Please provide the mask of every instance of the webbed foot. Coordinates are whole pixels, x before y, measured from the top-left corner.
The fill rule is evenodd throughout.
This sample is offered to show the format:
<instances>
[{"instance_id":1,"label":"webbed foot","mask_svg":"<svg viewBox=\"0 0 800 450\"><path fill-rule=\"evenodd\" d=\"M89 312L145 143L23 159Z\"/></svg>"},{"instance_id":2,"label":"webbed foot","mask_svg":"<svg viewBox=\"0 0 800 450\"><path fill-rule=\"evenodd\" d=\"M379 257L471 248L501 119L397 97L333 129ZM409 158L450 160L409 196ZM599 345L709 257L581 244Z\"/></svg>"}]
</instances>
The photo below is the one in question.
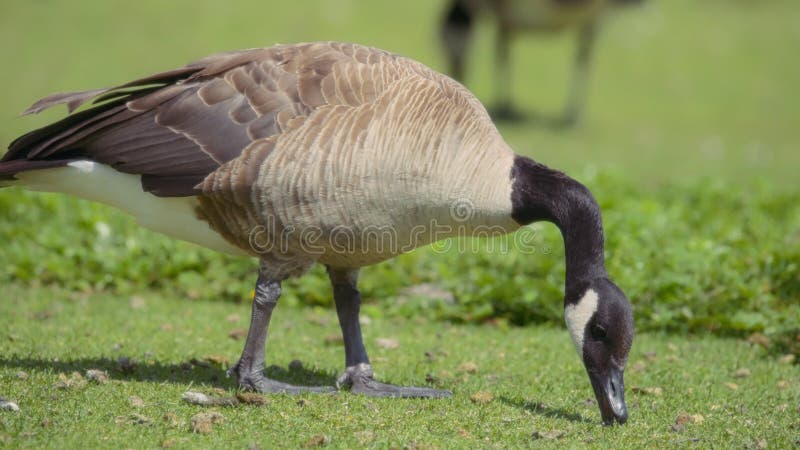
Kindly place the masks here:
<instances>
[{"instance_id":1,"label":"webbed foot","mask_svg":"<svg viewBox=\"0 0 800 450\"><path fill-rule=\"evenodd\" d=\"M227 371L227 376L235 376L240 386L246 389L263 393L300 394L309 392L316 393L327 393L336 392L336 388L329 386L298 386L282 382L265 377L263 373L263 367L257 369L251 370L246 369L240 360Z\"/></svg>"},{"instance_id":2,"label":"webbed foot","mask_svg":"<svg viewBox=\"0 0 800 450\"><path fill-rule=\"evenodd\" d=\"M452 396L452 392L445 390L438 390L429 388L417 387L402 387L383 383L376 381L373 377L373 370L369 364L358 364L358 365L347 367L345 371L337 380L336 386L340 389L345 386L350 386L350 391L356 393L374 397L418 398L444 398Z\"/></svg>"}]
</instances>

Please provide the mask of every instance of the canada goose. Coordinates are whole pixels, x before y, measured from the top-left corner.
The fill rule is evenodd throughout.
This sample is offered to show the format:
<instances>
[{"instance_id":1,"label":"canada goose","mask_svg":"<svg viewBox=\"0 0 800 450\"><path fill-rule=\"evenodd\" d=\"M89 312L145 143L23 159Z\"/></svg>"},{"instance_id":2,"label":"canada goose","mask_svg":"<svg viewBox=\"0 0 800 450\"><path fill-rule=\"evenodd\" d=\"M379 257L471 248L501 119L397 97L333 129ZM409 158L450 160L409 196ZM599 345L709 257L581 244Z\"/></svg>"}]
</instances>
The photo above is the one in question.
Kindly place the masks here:
<instances>
[{"instance_id":1,"label":"canada goose","mask_svg":"<svg viewBox=\"0 0 800 450\"><path fill-rule=\"evenodd\" d=\"M468 49L475 18L489 14L497 25L495 77L497 103L493 115L499 119L515 119L521 116L512 106L509 60L510 39L519 32L555 32L570 28L577 28L577 48L569 93L564 110L557 123L561 125L572 125L579 121L583 106L592 53L597 31L599 20L610 7L641 2L643 0L452 0L447 9L441 27L441 38L445 49L451 76L463 82Z\"/></svg>"},{"instance_id":2,"label":"canada goose","mask_svg":"<svg viewBox=\"0 0 800 450\"><path fill-rule=\"evenodd\" d=\"M477 99L465 87L417 62L380 50L352 44L317 42L224 53L108 89L52 95L35 103L24 113L36 113L60 103L72 111L93 98L96 105L15 139L0 162L0 184L44 191L62 192L113 205L133 215L144 227L220 251L257 257L260 262L252 308L252 318L242 356L228 372L244 387L264 392L326 391L333 388L293 386L263 376L267 329L284 280L301 274L316 262L326 265L333 287L335 304L344 339L346 369L336 383L358 393L375 396L448 397L450 392L427 388L399 387L375 381L358 323L360 296L357 286L359 268L448 236L467 235L484 228L507 234L537 220L552 221L562 230L566 251L565 318L574 343L590 377L605 423L625 422L627 416L623 388L623 371L634 335L631 307L623 292L611 282L605 269L601 210L588 189L566 175L512 152Z\"/></svg>"}]
</instances>

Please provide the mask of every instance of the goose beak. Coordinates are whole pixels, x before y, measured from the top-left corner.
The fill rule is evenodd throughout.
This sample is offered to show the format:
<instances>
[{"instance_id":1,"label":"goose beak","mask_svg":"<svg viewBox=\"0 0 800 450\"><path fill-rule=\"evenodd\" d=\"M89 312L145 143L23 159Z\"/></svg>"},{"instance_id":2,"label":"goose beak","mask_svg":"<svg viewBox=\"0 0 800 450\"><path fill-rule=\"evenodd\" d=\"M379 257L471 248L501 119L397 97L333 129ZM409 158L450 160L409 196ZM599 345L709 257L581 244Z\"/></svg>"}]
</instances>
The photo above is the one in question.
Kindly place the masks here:
<instances>
[{"instance_id":1,"label":"goose beak","mask_svg":"<svg viewBox=\"0 0 800 450\"><path fill-rule=\"evenodd\" d=\"M624 397L623 370L612 366L605 374L590 373L590 378L602 416L604 425L613 425L615 421L620 424L624 424L627 420L628 416L627 408Z\"/></svg>"}]
</instances>

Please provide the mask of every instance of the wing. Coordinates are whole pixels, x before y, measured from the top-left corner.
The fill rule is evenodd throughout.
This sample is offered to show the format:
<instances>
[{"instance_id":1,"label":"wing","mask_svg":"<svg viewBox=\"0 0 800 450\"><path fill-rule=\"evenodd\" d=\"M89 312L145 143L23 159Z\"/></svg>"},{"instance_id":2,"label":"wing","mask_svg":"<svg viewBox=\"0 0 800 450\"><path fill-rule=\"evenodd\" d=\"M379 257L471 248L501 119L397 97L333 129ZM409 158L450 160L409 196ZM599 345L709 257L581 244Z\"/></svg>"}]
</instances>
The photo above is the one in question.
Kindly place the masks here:
<instances>
[{"instance_id":1,"label":"wing","mask_svg":"<svg viewBox=\"0 0 800 450\"><path fill-rule=\"evenodd\" d=\"M96 106L70 115L62 120L22 136L13 142L0 162L0 176L9 176L22 171L56 166L80 159L87 159L108 165L121 172L141 175L143 190L159 196L186 196L200 193L198 186L203 179L222 165L240 156L246 148L256 145L261 149L271 149L269 143L286 130L296 127L316 110L327 105L355 105L373 100L383 84L382 73L369 68L396 57L380 50L349 44L327 43L310 43L224 53L205 58L178 69L160 73L112 88L56 95L42 99L29 108L24 114L36 113L58 104L65 104L72 111L91 99ZM337 68L347 67L351 77L332 77Z\"/></svg>"}]
</instances>

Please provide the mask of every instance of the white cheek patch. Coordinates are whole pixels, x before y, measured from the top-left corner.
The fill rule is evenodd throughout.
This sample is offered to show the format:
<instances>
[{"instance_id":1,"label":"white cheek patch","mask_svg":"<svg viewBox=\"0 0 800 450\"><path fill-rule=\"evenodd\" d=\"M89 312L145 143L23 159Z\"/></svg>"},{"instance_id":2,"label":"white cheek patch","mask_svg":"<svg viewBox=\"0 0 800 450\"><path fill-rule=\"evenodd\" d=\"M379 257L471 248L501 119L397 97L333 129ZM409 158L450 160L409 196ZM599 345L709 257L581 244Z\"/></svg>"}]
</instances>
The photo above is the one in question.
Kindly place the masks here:
<instances>
[{"instance_id":1,"label":"white cheek patch","mask_svg":"<svg viewBox=\"0 0 800 450\"><path fill-rule=\"evenodd\" d=\"M582 358L583 354L584 332L587 324L596 311L598 306L598 293L590 288L577 303L567 305L565 309L565 316L566 324L571 336L577 352Z\"/></svg>"}]
</instances>

